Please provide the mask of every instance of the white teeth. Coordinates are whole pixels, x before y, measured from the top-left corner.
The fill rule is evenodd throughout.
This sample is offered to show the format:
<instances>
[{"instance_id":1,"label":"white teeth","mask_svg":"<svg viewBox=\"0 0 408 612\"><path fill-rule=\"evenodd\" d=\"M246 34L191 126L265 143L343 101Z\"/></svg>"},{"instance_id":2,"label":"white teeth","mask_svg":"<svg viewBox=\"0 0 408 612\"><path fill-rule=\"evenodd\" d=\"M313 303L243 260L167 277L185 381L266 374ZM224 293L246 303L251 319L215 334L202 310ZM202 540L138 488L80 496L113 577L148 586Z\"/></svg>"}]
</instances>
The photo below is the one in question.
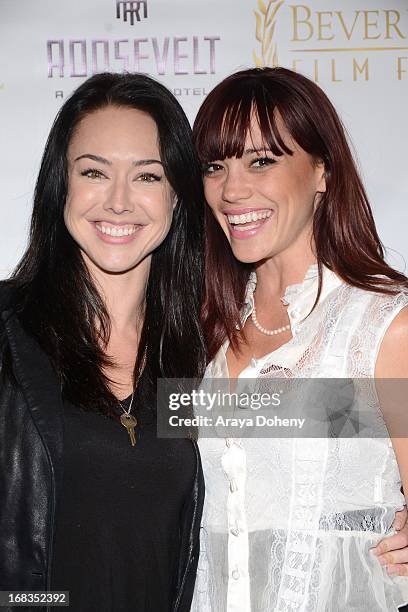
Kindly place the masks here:
<instances>
[{"instance_id":1,"label":"white teeth","mask_svg":"<svg viewBox=\"0 0 408 612\"><path fill-rule=\"evenodd\" d=\"M227 215L229 223L235 225L253 222L253 221L257 221L262 219L269 218L272 213L271 209L266 211L262 211L256 212L257 211L252 211L248 213L239 215Z\"/></svg>"},{"instance_id":2,"label":"white teeth","mask_svg":"<svg viewBox=\"0 0 408 612\"><path fill-rule=\"evenodd\" d=\"M123 226L119 227L112 226L108 226L96 224L96 227L101 233L115 237L121 237L131 235L136 232L136 225Z\"/></svg>"},{"instance_id":3,"label":"white teeth","mask_svg":"<svg viewBox=\"0 0 408 612\"><path fill-rule=\"evenodd\" d=\"M256 228L257 226L256 224L253 224L249 225L245 225L245 227L241 226L237 226L233 229L235 229L239 231L245 231Z\"/></svg>"}]
</instances>

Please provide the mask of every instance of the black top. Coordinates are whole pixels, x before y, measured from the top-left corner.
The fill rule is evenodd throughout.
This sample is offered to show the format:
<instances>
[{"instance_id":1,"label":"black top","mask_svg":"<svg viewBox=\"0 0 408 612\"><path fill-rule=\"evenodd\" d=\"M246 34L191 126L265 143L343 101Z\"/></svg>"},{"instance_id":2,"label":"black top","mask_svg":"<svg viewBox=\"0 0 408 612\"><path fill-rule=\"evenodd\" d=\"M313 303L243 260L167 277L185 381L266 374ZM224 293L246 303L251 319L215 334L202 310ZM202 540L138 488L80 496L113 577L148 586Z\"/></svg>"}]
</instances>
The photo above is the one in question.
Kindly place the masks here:
<instances>
[{"instance_id":1,"label":"black top","mask_svg":"<svg viewBox=\"0 0 408 612\"><path fill-rule=\"evenodd\" d=\"M183 506L191 497L196 465L195 453L191 441L184 439L157 439L155 422L136 429L137 444L132 448L126 428L117 420L68 405L64 407L64 466L62 495L57 509L56 532L51 586L53 590L70 590L70 608L76 612L165 612L169 610L174 599L180 548L180 519ZM123 405L128 408L129 398Z\"/></svg>"}]
</instances>

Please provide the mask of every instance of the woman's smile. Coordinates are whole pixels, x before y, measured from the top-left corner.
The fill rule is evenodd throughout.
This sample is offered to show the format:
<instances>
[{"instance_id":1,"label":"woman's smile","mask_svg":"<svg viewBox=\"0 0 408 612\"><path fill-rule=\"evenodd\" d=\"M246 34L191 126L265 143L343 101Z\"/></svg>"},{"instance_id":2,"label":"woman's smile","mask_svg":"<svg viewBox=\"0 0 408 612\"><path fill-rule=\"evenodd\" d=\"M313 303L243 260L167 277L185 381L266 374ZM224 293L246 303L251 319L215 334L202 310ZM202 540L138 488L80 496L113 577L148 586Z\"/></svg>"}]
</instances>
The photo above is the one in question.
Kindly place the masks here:
<instances>
[{"instance_id":1,"label":"woman's smile","mask_svg":"<svg viewBox=\"0 0 408 612\"><path fill-rule=\"evenodd\" d=\"M92 222L96 230L96 233L99 239L109 244L126 244L134 240L139 231L143 229L144 225L140 224L117 224L95 221L97 222Z\"/></svg>"},{"instance_id":2,"label":"woman's smile","mask_svg":"<svg viewBox=\"0 0 408 612\"><path fill-rule=\"evenodd\" d=\"M273 211L269 209L250 209L246 208L240 210L238 209L230 210L224 213L227 220L227 226L229 230L231 238L246 239L253 237L267 224L273 214Z\"/></svg>"},{"instance_id":3,"label":"woman's smile","mask_svg":"<svg viewBox=\"0 0 408 612\"><path fill-rule=\"evenodd\" d=\"M243 154L218 160L211 160L204 165L204 184L206 200L230 243L234 255L240 262L253 263L263 261L282 253L309 251L314 210L319 193L325 191L324 166L307 153L294 141L285 125L280 120L280 135L289 153L278 155L268 148L261 132L257 118L253 116L245 141Z\"/></svg>"},{"instance_id":4,"label":"woman's smile","mask_svg":"<svg viewBox=\"0 0 408 612\"><path fill-rule=\"evenodd\" d=\"M122 273L134 270L143 261L148 269L151 254L164 240L171 226L174 204L174 195L165 174L158 144L157 127L153 119L146 113L130 108L108 106L87 115L79 124L68 148L69 166L69 184L64 216L67 229L80 248L87 262L108 273Z\"/></svg>"}]
</instances>

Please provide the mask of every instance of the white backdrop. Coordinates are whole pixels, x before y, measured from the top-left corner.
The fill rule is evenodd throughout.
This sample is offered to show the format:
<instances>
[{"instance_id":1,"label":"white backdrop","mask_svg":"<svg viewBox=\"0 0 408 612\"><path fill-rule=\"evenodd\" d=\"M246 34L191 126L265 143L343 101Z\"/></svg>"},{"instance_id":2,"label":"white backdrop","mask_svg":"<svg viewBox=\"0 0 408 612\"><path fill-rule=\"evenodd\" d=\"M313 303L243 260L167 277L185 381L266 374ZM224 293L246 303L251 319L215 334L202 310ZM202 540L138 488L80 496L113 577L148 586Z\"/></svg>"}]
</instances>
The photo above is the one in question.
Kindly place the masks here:
<instances>
[{"instance_id":1,"label":"white backdrop","mask_svg":"<svg viewBox=\"0 0 408 612\"><path fill-rule=\"evenodd\" d=\"M380 235L388 250L388 257L393 265L403 270L408 259L408 155L408 0L173 0L147 0L143 2L118 2L112 0L0 0L0 38L2 66L0 72L0 166L1 170L0 245L0 277L6 276L15 266L25 246L34 184L44 143L52 121L64 98L89 75L104 69L142 71L158 78L174 92L192 120L206 93L226 75L240 68L276 63L301 71L321 85L337 107L350 134L372 204Z\"/></svg>"}]
</instances>

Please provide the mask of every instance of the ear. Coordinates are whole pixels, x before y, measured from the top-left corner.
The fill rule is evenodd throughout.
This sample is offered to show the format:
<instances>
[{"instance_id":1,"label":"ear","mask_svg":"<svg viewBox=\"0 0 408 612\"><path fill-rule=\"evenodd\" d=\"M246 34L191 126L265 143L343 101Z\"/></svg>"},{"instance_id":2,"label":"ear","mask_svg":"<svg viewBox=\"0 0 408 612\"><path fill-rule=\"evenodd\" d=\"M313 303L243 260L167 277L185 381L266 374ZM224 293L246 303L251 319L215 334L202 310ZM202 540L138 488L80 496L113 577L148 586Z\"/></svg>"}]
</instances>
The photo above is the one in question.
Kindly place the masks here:
<instances>
[{"instance_id":1,"label":"ear","mask_svg":"<svg viewBox=\"0 0 408 612\"><path fill-rule=\"evenodd\" d=\"M321 159L320 161L316 162L317 184L316 189L317 193L322 193L326 192L326 172L324 163Z\"/></svg>"},{"instance_id":2,"label":"ear","mask_svg":"<svg viewBox=\"0 0 408 612\"><path fill-rule=\"evenodd\" d=\"M315 163L316 179L316 191L314 199L314 210L315 212L322 198L322 194L326 192L326 173L324 163L321 159Z\"/></svg>"}]
</instances>

